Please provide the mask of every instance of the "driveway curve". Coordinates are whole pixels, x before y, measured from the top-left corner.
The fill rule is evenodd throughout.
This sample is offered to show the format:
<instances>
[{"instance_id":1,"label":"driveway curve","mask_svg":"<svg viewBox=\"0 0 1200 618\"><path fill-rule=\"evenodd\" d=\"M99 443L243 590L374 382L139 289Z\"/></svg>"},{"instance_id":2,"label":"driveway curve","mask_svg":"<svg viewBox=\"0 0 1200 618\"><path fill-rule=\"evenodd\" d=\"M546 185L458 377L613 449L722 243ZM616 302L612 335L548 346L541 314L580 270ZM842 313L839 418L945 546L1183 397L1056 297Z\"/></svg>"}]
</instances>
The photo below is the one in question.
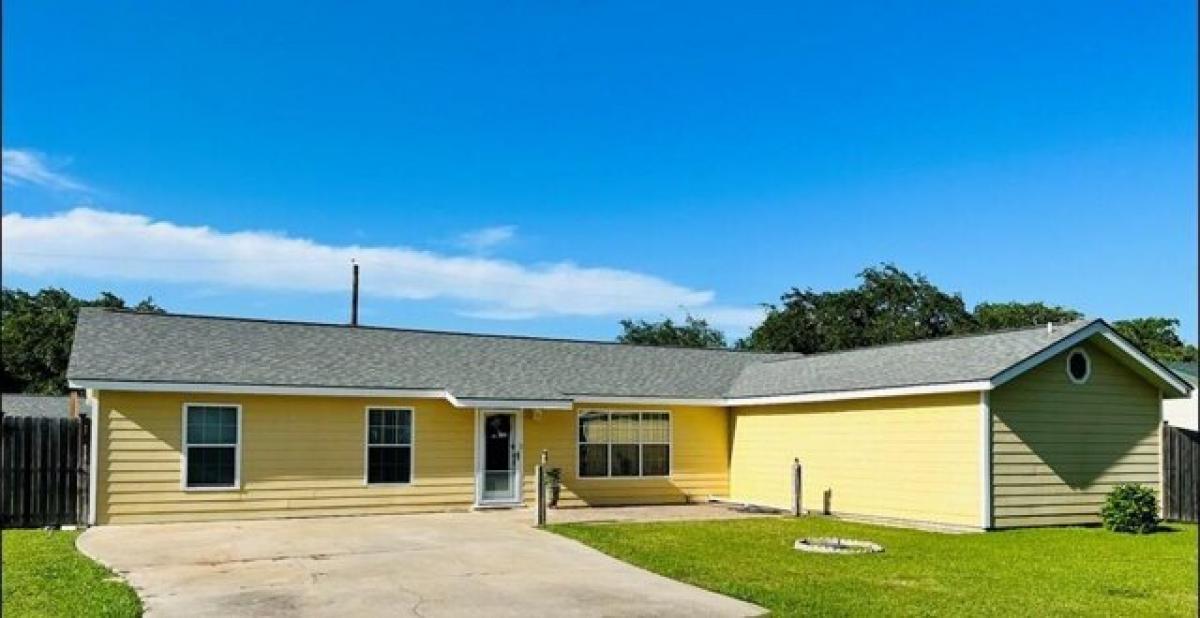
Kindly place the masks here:
<instances>
[{"instance_id":1,"label":"driveway curve","mask_svg":"<svg viewBox=\"0 0 1200 618\"><path fill-rule=\"evenodd\" d=\"M567 539L535 529L506 513L465 513L111 526L91 528L78 538L78 547L85 553L123 575L139 593L149 616L454 616L752 616L766 613L759 607L649 573Z\"/></svg>"}]
</instances>

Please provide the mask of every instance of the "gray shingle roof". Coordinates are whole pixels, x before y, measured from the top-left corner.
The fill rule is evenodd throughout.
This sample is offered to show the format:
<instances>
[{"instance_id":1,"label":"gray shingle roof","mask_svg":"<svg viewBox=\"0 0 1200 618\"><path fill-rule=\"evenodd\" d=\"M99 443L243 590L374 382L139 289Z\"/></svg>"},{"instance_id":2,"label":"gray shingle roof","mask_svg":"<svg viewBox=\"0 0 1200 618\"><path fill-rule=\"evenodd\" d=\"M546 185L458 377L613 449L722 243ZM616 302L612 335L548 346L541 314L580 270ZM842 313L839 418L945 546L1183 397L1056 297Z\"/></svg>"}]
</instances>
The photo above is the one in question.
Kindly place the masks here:
<instances>
[{"instance_id":1,"label":"gray shingle roof","mask_svg":"<svg viewBox=\"0 0 1200 618\"><path fill-rule=\"evenodd\" d=\"M605 343L447 333L395 329L189 316L142 314L85 308L80 313L68 374L71 380L114 380L234 384L374 388L444 389L461 398L561 399L576 394L702 398L718 398L746 365L763 360L762 354L715 350L647 347Z\"/></svg>"},{"instance_id":2,"label":"gray shingle roof","mask_svg":"<svg viewBox=\"0 0 1200 618\"><path fill-rule=\"evenodd\" d=\"M18 394L7 394L0 394L0 408L5 416L18 417L45 417L68 418L70 405L69 397L64 396Z\"/></svg>"},{"instance_id":3,"label":"gray shingle roof","mask_svg":"<svg viewBox=\"0 0 1200 618\"><path fill-rule=\"evenodd\" d=\"M1056 326L1051 334L1045 326L979 335L943 338L806 356L800 359L771 361L758 364L738 377L728 392L729 397L748 397L881 388L987 380L1091 323L1080 320Z\"/></svg>"},{"instance_id":4,"label":"gray shingle roof","mask_svg":"<svg viewBox=\"0 0 1200 618\"><path fill-rule=\"evenodd\" d=\"M90 308L80 312L68 373L72 381L128 381L359 388L445 389L458 398L558 400L585 395L708 399L792 394L965 381L985 380L1088 324L1082 321L1056 327L1052 335L1043 327L977 336L942 339L809 356L625 345L609 343L197 316L148 314Z\"/></svg>"}]
</instances>

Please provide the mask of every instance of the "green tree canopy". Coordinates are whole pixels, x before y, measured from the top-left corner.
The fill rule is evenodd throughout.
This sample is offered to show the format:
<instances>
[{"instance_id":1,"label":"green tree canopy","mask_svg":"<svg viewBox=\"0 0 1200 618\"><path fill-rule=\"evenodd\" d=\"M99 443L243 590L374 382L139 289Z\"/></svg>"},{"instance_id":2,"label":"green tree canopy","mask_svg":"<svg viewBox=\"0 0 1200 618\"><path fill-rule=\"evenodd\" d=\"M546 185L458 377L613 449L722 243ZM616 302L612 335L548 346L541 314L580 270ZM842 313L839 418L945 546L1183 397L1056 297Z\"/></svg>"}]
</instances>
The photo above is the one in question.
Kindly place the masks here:
<instances>
[{"instance_id":1,"label":"green tree canopy","mask_svg":"<svg viewBox=\"0 0 1200 618\"><path fill-rule=\"evenodd\" d=\"M860 286L846 290L823 292L795 288L781 297L782 306L769 306L765 319L747 338L738 342L739 347L762 351L811 353L849 349L886 343L916 340L974 331L976 326L960 295L943 292L920 274L911 275L891 264L883 264L859 272Z\"/></svg>"},{"instance_id":2,"label":"green tree canopy","mask_svg":"<svg viewBox=\"0 0 1200 618\"><path fill-rule=\"evenodd\" d=\"M687 315L683 324L676 323L669 318L656 322L625 320L620 322L624 332L616 338L620 343L660 346L674 346L704 348L722 348L727 346L723 332L709 326L706 320Z\"/></svg>"},{"instance_id":3,"label":"green tree canopy","mask_svg":"<svg viewBox=\"0 0 1200 618\"><path fill-rule=\"evenodd\" d=\"M0 385L4 392L18 392L52 394L61 394L67 391L66 373L78 312L81 307L90 306L118 308L127 308L125 301L114 294L103 292L94 300L81 300L59 288L46 288L35 294L4 287L0 295L0 344L2 351ZM137 311L162 313L163 309L155 305L152 298L146 298L132 308Z\"/></svg>"},{"instance_id":4,"label":"green tree canopy","mask_svg":"<svg viewBox=\"0 0 1200 618\"><path fill-rule=\"evenodd\" d=\"M1196 361L1198 357L1196 345L1185 343L1179 336L1177 330L1180 323L1179 319L1160 317L1146 317L1113 322L1113 328L1121 335L1158 360L1166 362L1185 361Z\"/></svg>"},{"instance_id":5,"label":"green tree canopy","mask_svg":"<svg viewBox=\"0 0 1200 618\"><path fill-rule=\"evenodd\" d=\"M1058 323L1072 321L1082 318L1083 314L1076 310L1056 305L1052 306L1039 302L1024 303L1020 302L982 302L975 307L973 314L979 330L987 331L1026 327L1036 325L1043 325L1050 322Z\"/></svg>"}]
</instances>

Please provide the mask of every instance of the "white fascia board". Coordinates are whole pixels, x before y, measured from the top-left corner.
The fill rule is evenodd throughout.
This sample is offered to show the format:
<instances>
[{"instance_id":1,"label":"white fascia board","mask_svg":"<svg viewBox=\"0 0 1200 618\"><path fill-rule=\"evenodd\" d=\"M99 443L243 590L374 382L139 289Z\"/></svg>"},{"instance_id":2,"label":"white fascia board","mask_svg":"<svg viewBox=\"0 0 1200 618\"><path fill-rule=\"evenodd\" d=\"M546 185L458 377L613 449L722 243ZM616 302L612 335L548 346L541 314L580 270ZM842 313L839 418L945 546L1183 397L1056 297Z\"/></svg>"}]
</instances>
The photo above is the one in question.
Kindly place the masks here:
<instances>
[{"instance_id":1,"label":"white fascia board","mask_svg":"<svg viewBox=\"0 0 1200 618\"><path fill-rule=\"evenodd\" d=\"M560 400L534 400L512 399L464 398L455 398L453 403L456 407L465 408L526 409L572 410L572 401L568 399Z\"/></svg>"},{"instance_id":2,"label":"white fascia board","mask_svg":"<svg viewBox=\"0 0 1200 618\"><path fill-rule=\"evenodd\" d=\"M859 399L951 393L989 391L993 388L991 381L979 381L944 383L912 386L842 391L834 391L762 397L731 398L725 400L727 406L746 406L817 402Z\"/></svg>"},{"instance_id":3,"label":"white fascia board","mask_svg":"<svg viewBox=\"0 0 1200 618\"><path fill-rule=\"evenodd\" d=\"M277 385L226 384L159 382L77 380L69 383L74 388L82 388L115 391L206 393L305 396L440 399L447 401L457 408L471 409L479 407L514 408L571 409L571 400L529 400L509 399L457 398L444 389L423 389L285 386Z\"/></svg>"},{"instance_id":4,"label":"white fascia board","mask_svg":"<svg viewBox=\"0 0 1200 618\"><path fill-rule=\"evenodd\" d=\"M520 408L562 410L572 410L575 404L610 404L718 406L723 407L783 404L977 391L990 390L993 384L986 381L949 383L888 388L839 391L758 397L726 398L680 398L580 395L558 400L492 399L484 398L457 398L445 390L284 386L272 385L222 384L86 380L70 381L70 387L115 391L164 392L310 396L442 399L459 408Z\"/></svg>"},{"instance_id":5,"label":"white fascia board","mask_svg":"<svg viewBox=\"0 0 1200 618\"><path fill-rule=\"evenodd\" d=\"M1047 347L1036 354L999 373L990 380L994 387L998 387L1012 380L1057 355L1099 333L1108 341L1152 372L1182 395L1188 395L1190 386L1163 368L1155 361L1127 342L1101 320L1097 320Z\"/></svg>"},{"instance_id":6,"label":"white fascia board","mask_svg":"<svg viewBox=\"0 0 1200 618\"><path fill-rule=\"evenodd\" d=\"M432 389L407 389L319 387L240 384L226 384L85 380L74 380L69 383L71 387L115 391L206 393L323 396L346 397L384 397L395 398L399 397L453 400L448 391Z\"/></svg>"},{"instance_id":7,"label":"white fascia board","mask_svg":"<svg viewBox=\"0 0 1200 618\"><path fill-rule=\"evenodd\" d=\"M1109 341L1123 351L1133 357L1177 390L1179 395L1188 396L1192 387L1183 380L1164 368L1160 364L1147 356L1110 329L1106 327L1103 335Z\"/></svg>"},{"instance_id":8,"label":"white fascia board","mask_svg":"<svg viewBox=\"0 0 1200 618\"><path fill-rule=\"evenodd\" d=\"M727 406L729 400L722 398L700 398L694 399L680 398L622 396L583 395L572 396L573 401L580 404L605 404L672 405L713 406Z\"/></svg>"}]
</instances>

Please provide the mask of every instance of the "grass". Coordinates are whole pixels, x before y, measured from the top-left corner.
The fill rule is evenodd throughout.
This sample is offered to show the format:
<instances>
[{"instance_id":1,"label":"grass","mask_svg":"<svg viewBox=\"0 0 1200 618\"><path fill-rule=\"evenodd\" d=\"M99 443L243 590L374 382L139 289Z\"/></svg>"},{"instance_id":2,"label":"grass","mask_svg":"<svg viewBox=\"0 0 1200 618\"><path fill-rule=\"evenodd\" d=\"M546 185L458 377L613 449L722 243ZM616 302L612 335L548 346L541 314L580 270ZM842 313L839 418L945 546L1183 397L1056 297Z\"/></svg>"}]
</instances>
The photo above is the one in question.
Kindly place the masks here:
<instances>
[{"instance_id":1,"label":"grass","mask_svg":"<svg viewBox=\"0 0 1200 618\"><path fill-rule=\"evenodd\" d=\"M3 534L3 615L16 617L83 616L141 616L141 604L135 592L106 569L79 553L74 544L79 531L5 530Z\"/></svg>"},{"instance_id":2,"label":"grass","mask_svg":"<svg viewBox=\"0 0 1200 618\"><path fill-rule=\"evenodd\" d=\"M551 530L648 570L766 607L775 615L973 615L1011 616L1018 615L1197 615L1197 527L1172 524L1167 531L1141 536L1118 534L1098 528L1053 528L956 535L882 527L814 517L622 524L567 524L551 526ZM884 553L867 555L827 555L804 553L791 548L797 538L809 536L838 536L873 541L884 545Z\"/></svg>"}]
</instances>

